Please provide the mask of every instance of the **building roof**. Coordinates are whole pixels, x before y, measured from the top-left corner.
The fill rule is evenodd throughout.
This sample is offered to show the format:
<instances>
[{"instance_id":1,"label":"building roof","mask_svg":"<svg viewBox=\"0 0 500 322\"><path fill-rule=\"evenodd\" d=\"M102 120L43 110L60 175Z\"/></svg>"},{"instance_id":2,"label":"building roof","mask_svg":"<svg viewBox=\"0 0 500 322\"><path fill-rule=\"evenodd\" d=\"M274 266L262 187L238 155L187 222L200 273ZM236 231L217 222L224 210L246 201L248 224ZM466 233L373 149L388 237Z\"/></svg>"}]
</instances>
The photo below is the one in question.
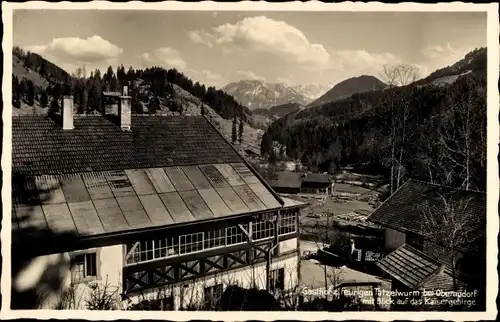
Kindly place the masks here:
<instances>
[{"instance_id":1,"label":"building roof","mask_svg":"<svg viewBox=\"0 0 500 322\"><path fill-rule=\"evenodd\" d=\"M282 171L277 173L277 179L270 182L271 186L275 188L293 188L300 189L300 188L302 181L301 176L302 174L298 172Z\"/></svg>"},{"instance_id":2,"label":"building roof","mask_svg":"<svg viewBox=\"0 0 500 322\"><path fill-rule=\"evenodd\" d=\"M304 207L308 205L308 203L303 202L296 200L290 198L282 197L282 199L284 202L284 207Z\"/></svg>"},{"instance_id":3,"label":"building roof","mask_svg":"<svg viewBox=\"0 0 500 322\"><path fill-rule=\"evenodd\" d=\"M305 184L323 184L328 185L332 183L330 175L326 174L312 173L306 173L306 174L298 172L282 171L277 173L277 180L270 180L270 185L275 188L293 188L298 189Z\"/></svg>"},{"instance_id":4,"label":"building roof","mask_svg":"<svg viewBox=\"0 0 500 322\"><path fill-rule=\"evenodd\" d=\"M124 132L113 122L102 116L74 116L74 130L62 130L62 126L45 116L24 116L12 117L12 162L13 172L25 175L39 175L146 168L242 162L241 156L221 136L203 116L195 117L169 116L132 116L131 125L131 132Z\"/></svg>"},{"instance_id":5,"label":"building roof","mask_svg":"<svg viewBox=\"0 0 500 322\"><path fill-rule=\"evenodd\" d=\"M423 223L423 212L427 206L431 208L435 214L444 209L444 204L442 198L444 196L453 200L465 200L468 202L467 207L467 213L472 215L476 220L473 224L477 226L472 229L477 229L478 233L485 234L486 206L486 194L481 192L460 190L415 180L408 180L381 205L372 213L368 220L380 225L401 231L407 231L423 235L425 235Z\"/></svg>"},{"instance_id":6,"label":"building roof","mask_svg":"<svg viewBox=\"0 0 500 322\"><path fill-rule=\"evenodd\" d=\"M404 244L394 251L376 263L377 266L392 277L411 289L415 290L422 286L428 279L438 273L443 268L442 264L432 257L428 256L407 244Z\"/></svg>"},{"instance_id":7,"label":"building roof","mask_svg":"<svg viewBox=\"0 0 500 322\"><path fill-rule=\"evenodd\" d=\"M302 179L303 184L304 183L318 183L331 184L332 182L331 176L329 174L315 173L305 173Z\"/></svg>"},{"instance_id":8,"label":"building roof","mask_svg":"<svg viewBox=\"0 0 500 322\"><path fill-rule=\"evenodd\" d=\"M122 132L118 126L102 116L75 116L74 130L62 130L60 126L50 119L42 116L24 116L13 118L12 188L13 198L13 229L29 227L45 228L51 231L71 232L83 236L121 232L262 211L281 207L283 202L204 117L154 116L132 116L132 132Z\"/></svg>"}]
</instances>

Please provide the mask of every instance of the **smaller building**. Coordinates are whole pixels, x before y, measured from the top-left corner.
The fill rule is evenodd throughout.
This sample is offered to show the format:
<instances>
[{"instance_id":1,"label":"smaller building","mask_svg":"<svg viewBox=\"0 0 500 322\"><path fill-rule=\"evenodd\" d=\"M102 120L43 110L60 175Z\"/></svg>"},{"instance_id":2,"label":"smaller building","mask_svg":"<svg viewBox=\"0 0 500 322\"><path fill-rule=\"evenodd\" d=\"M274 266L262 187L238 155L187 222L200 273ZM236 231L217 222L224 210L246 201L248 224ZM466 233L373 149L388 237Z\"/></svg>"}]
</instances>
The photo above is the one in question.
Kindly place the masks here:
<instances>
[{"instance_id":1,"label":"smaller building","mask_svg":"<svg viewBox=\"0 0 500 322\"><path fill-rule=\"evenodd\" d=\"M329 174L311 173L305 173L284 171L278 173L276 179L269 182L272 188L279 193L296 194L301 193L312 194L333 195L334 185L333 180Z\"/></svg>"},{"instance_id":2,"label":"smaller building","mask_svg":"<svg viewBox=\"0 0 500 322\"><path fill-rule=\"evenodd\" d=\"M376 264L392 280L393 289L404 290L417 296L423 295L421 290L436 291L458 290L465 289L478 291L476 299L479 305L484 300L486 264L486 194L482 192L461 190L415 180L408 180L377 209L372 213L368 220L383 227L385 231L384 253L388 254Z\"/></svg>"},{"instance_id":3,"label":"smaller building","mask_svg":"<svg viewBox=\"0 0 500 322\"><path fill-rule=\"evenodd\" d=\"M298 172L283 171L278 173L276 180L272 180L269 182L271 186L275 191L279 193L292 194L296 194L300 193L302 180L301 176L302 174Z\"/></svg>"}]
</instances>

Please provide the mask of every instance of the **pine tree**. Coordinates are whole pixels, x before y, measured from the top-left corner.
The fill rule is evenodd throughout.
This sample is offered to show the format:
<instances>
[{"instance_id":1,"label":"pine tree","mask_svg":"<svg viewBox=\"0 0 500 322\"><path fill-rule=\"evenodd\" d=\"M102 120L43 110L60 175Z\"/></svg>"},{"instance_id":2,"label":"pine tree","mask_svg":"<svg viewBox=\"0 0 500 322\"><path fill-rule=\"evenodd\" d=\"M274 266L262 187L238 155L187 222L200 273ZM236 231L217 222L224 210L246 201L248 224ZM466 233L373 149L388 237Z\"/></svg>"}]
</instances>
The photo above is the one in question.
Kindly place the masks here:
<instances>
[{"instance_id":1,"label":"pine tree","mask_svg":"<svg viewBox=\"0 0 500 322\"><path fill-rule=\"evenodd\" d=\"M43 90L41 94L40 101L40 103L42 108L46 108L48 105L48 95L46 91L47 90Z\"/></svg>"},{"instance_id":2,"label":"pine tree","mask_svg":"<svg viewBox=\"0 0 500 322\"><path fill-rule=\"evenodd\" d=\"M237 140L237 121L236 116L233 120L232 129L232 143L235 143Z\"/></svg>"},{"instance_id":3,"label":"pine tree","mask_svg":"<svg viewBox=\"0 0 500 322\"><path fill-rule=\"evenodd\" d=\"M201 109L200 107L201 113L201 115L205 115L205 108L204 104L201 104Z\"/></svg>"},{"instance_id":4,"label":"pine tree","mask_svg":"<svg viewBox=\"0 0 500 322\"><path fill-rule=\"evenodd\" d=\"M242 119L240 119L239 126L239 130L238 134L239 138L239 142L240 144L242 143L244 127L244 123Z\"/></svg>"},{"instance_id":5,"label":"pine tree","mask_svg":"<svg viewBox=\"0 0 500 322\"><path fill-rule=\"evenodd\" d=\"M266 155L270 154L273 150L273 141L269 133L267 132L265 132L262 138L261 145L261 155Z\"/></svg>"},{"instance_id":6,"label":"pine tree","mask_svg":"<svg viewBox=\"0 0 500 322\"><path fill-rule=\"evenodd\" d=\"M13 75L12 86L12 93L13 91L12 99L12 103L14 107L19 108L21 107L21 100L20 89L20 85L19 81L17 77Z\"/></svg>"},{"instance_id":7,"label":"pine tree","mask_svg":"<svg viewBox=\"0 0 500 322\"><path fill-rule=\"evenodd\" d=\"M22 79L19 84L19 97L20 101L23 101L24 98L27 93L28 89L27 81L24 79Z\"/></svg>"},{"instance_id":8,"label":"pine tree","mask_svg":"<svg viewBox=\"0 0 500 322\"><path fill-rule=\"evenodd\" d=\"M33 106L34 105L35 95L35 90L34 85L32 81L28 81L27 92L27 101L29 106Z\"/></svg>"}]
</instances>

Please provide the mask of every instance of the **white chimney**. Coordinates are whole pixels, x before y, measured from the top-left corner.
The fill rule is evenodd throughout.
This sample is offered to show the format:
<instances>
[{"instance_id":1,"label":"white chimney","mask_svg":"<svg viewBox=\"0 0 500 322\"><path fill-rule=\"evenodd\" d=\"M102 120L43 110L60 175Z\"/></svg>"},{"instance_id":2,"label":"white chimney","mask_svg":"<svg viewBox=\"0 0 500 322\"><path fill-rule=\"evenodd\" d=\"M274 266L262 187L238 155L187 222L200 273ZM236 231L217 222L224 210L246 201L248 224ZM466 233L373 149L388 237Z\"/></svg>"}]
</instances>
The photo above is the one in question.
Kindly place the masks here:
<instances>
[{"instance_id":1,"label":"white chimney","mask_svg":"<svg viewBox=\"0 0 500 322\"><path fill-rule=\"evenodd\" d=\"M126 85L124 86L123 87L123 94L121 95L125 96L128 96L128 86Z\"/></svg>"},{"instance_id":2,"label":"white chimney","mask_svg":"<svg viewBox=\"0 0 500 322\"><path fill-rule=\"evenodd\" d=\"M63 97L62 104L62 114L63 130L70 130L74 128L73 121L73 96L71 95L66 95Z\"/></svg>"},{"instance_id":3,"label":"white chimney","mask_svg":"<svg viewBox=\"0 0 500 322\"><path fill-rule=\"evenodd\" d=\"M120 128L124 131L130 131L131 129L131 97L129 96L122 96L120 97L119 106L119 110Z\"/></svg>"}]
</instances>

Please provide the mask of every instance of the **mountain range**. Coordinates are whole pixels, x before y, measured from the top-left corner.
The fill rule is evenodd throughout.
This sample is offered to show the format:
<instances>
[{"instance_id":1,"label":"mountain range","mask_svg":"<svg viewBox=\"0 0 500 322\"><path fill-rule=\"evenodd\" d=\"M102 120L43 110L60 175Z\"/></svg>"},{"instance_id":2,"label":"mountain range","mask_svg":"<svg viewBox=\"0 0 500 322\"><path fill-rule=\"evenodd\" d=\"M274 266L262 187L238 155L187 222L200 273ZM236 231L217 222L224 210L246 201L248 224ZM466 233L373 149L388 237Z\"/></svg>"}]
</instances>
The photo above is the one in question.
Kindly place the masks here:
<instances>
[{"instance_id":1,"label":"mountain range","mask_svg":"<svg viewBox=\"0 0 500 322\"><path fill-rule=\"evenodd\" d=\"M268 109L274 106L290 103L297 103L303 105L308 104L311 100L311 98L306 96L306 90L310 90L310 88L302 88L302 94L298 90L292 87L279 83L271 83L258 80L241 80L241 81L230 83L223 87L222 90L234 97L236 101L252 110L259 109Z\"/></svg>"},{"instance_id":2,"label":"mountain range","mask_svg":"<svg viewBox=\"0 0 500 322\"><path fill-rule=\"evenodd\" d=\"M412 178L467 190L472 189L484 191L486 183L486 88L487 48L477 48L455 63L437 70L426 77L406 86L387 88L372 79L374 85L382 89L363 92L291 113L269 124L261 143L261 154L278 158L275 146L285 147L282 158L300 161L313 171L330 171L350 165L363 166L360 170L385 175L389 184L397 189L400 182Z\"/></svg>"}]
</instances>

